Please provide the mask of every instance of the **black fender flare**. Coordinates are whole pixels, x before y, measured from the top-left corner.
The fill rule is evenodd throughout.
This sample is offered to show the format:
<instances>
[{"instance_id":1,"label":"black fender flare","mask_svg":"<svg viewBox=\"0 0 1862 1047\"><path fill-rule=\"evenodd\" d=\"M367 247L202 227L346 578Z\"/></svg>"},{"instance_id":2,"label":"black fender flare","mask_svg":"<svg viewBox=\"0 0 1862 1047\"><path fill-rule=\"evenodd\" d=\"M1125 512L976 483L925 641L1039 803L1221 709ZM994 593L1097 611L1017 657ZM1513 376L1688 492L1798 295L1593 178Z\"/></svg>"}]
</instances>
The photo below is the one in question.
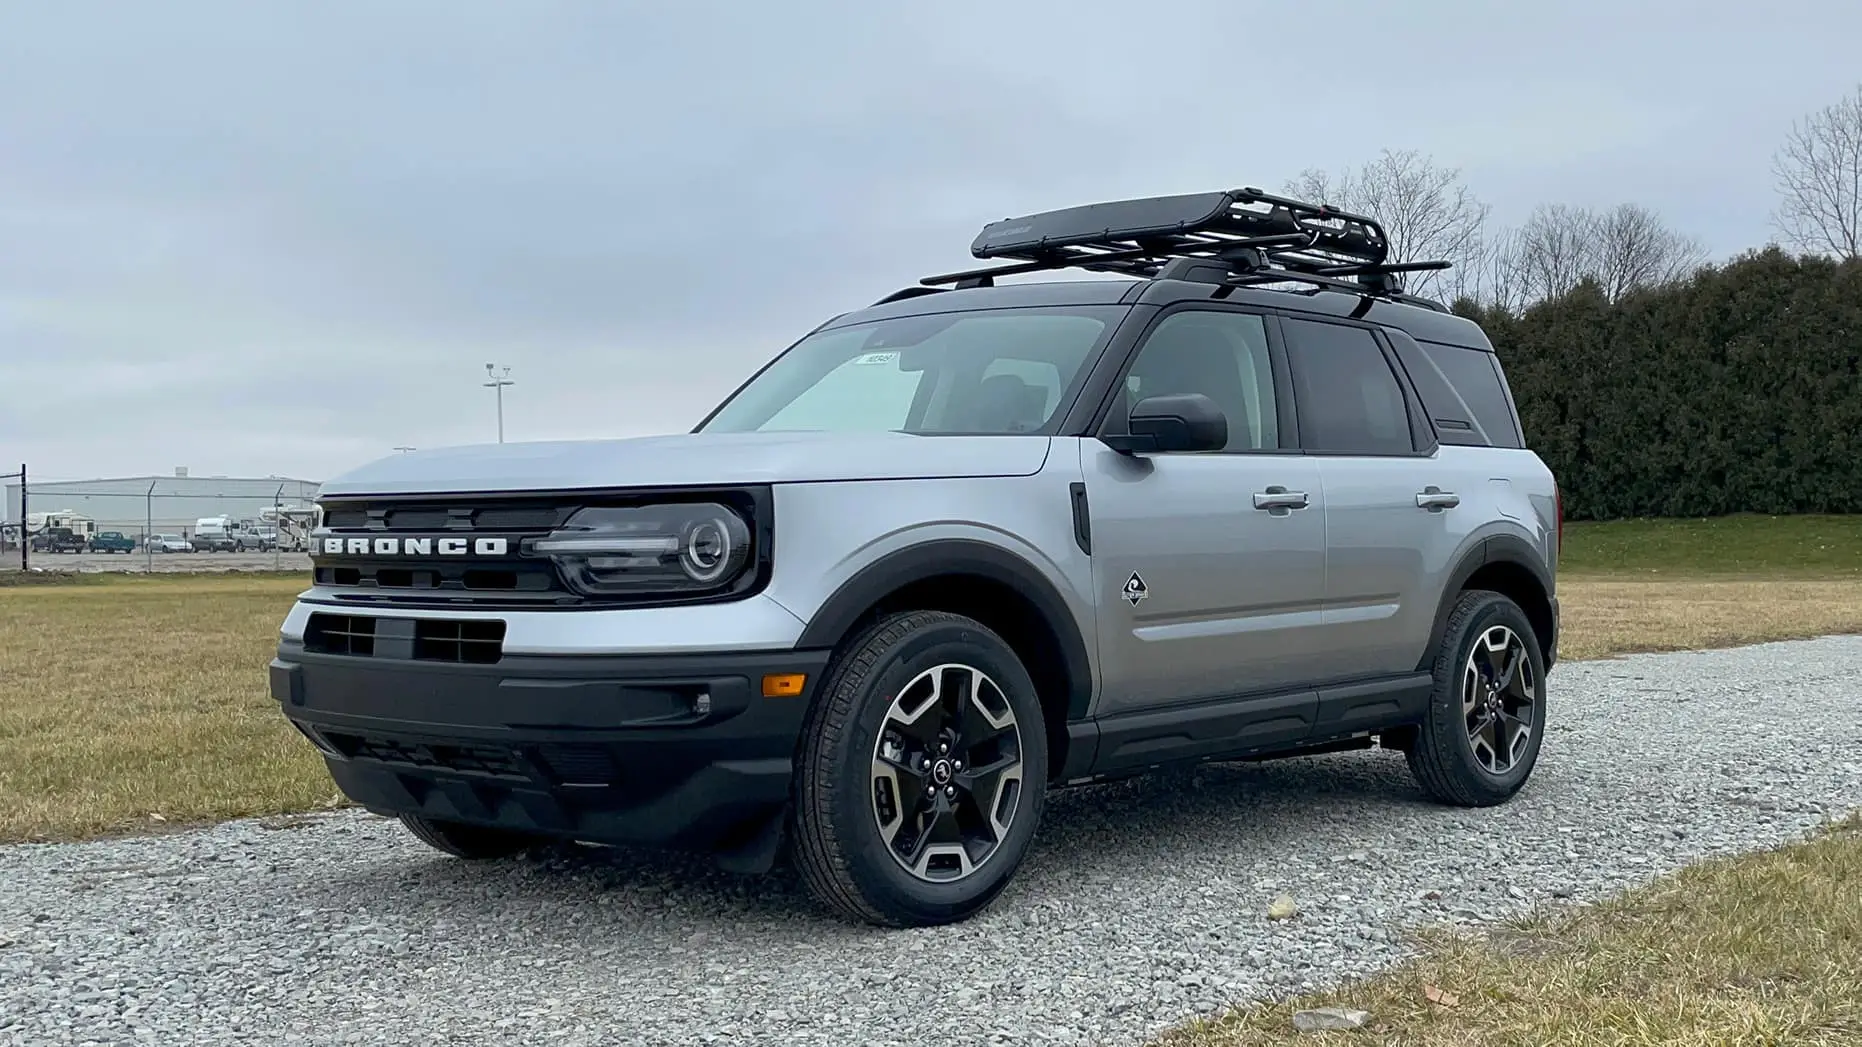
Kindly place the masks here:
<instances>
[{"instance_id":1,"label":"black fender flare","mask_svg":"<svg viewBox=\"0 0 1862 1047\"><path fill-rule=\"evenodd\" d=\"M935 539L890 553L859 570L833 593L810 618L796 644L797 648L830 649L838 646L864 614L889 595L910 584L947 575L975 575L1006 586L1027 599L1037 609L1057 641L1069 681L1066 717L1071 722L1084 719L1089 708L1093 685L1091 662L1081 628L1058 589L1023 556L975 539Z\"/></svg>"},{"instance_id":2,"label":"black fender flare","mask_svg":"<svg viewBox=\"0 0 1862 1047\"><path fill-rule=\"evenodd\" d=\"M1473 544L1456 564L1443 590L1431 629L1428 643L1418 663L1417 671L1428 671L1445 633L1448 619L1467 580L1483 567L1497 563L1505 563L1517 566L1529 572L1549 601L1555 592L1554 581L1540 553L1525 539L1513 534L1497 534L1480 540ZM1556 651L1556 631L1553 635L1538 638L1547 651ZM1556 624L1555 604L1552 617Z\"/></svg>"}]
</instances>

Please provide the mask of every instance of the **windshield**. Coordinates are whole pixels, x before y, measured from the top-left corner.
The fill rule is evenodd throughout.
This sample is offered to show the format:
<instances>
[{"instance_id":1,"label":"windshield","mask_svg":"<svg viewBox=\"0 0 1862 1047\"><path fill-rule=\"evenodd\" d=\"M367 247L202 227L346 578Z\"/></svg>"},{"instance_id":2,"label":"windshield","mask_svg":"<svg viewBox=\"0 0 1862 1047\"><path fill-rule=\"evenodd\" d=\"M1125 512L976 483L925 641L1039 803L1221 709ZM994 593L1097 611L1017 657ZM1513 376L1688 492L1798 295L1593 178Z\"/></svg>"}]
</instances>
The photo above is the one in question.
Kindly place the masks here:
<instances>
[{"instance_id":1,"label":"windshield","mask_svg":"<svg viewBox=\"0 0 1862 1047\"><path fill-rule=\"evenodd\" d=\"M1120 305L1055 308L1012 308L899 317L817 332L793 346L729 399L698 431L716 433L766 431L897 431L918 434L1013 434L1046 432L1084 375L1085 366L1128 308Z\"/></svg>"}]
</instances>

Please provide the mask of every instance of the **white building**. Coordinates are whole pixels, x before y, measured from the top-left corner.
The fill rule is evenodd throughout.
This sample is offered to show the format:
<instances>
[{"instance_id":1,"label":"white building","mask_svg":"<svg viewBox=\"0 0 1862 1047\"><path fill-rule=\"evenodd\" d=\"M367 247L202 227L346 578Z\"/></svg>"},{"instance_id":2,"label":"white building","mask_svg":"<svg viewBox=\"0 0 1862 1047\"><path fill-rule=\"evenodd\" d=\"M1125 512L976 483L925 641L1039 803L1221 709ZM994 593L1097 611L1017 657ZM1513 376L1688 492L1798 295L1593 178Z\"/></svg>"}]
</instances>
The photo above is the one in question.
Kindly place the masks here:
<instances>
[{"instance_id":1,"label":"white building","mask_svg":"<svg viewBox=\"0 0 1862 1047\"><path fill-rule=\"evenodd\" d=\"M318 482L282 477L253 478L188 475L178 468L177 475L128 477L76 481L35 481L28 475L26 513L72 512L95 520L97 531L118 531L131 535L158 533L192 534L197 519L224 515L240 519L257 519L261 511L275 506L309 506L318 493ZM20 486L16 478L5 486L5 521L17 523L21 518Z\"/></svg>"}]
</instances>

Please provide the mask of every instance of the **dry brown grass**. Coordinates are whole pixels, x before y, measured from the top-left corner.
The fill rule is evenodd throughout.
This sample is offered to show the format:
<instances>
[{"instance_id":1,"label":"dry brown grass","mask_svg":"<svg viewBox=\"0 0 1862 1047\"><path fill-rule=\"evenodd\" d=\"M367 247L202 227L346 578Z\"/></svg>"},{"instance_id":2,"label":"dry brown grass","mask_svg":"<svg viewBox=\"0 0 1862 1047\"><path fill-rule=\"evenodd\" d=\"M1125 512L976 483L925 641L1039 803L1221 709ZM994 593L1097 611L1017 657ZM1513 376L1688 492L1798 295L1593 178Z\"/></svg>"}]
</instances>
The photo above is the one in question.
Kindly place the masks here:
<instances>
[{"instance_id":1,"label":"dry brown grass","mask_svg":"<svg viewBox=\"0 0 1862 1047\"><path fill-rule=\"evenodd\" d=\"M70 585L0 588L0 840L58 839L203 820L314 808L330 803L335 789L314 750L284 721L267 690L266 670L283 616L304 584L302 578L198 577L113 578Z\"/></svg>"},{"instance_id":2,"label":"dry brown grass","mask_svg":"<svg viewBox=\"0 0 1862 1047\"><path fill-rule=\"evenodd\" d=\"M1825 579L1807 578L1644 579L1620 580L1592 575L1568 575L1559 579L1562 629L1559 658L1590 659L1644 651L1694 650L1821 635L1862 633L1862 578Z\"/></svg>"},{"instance_id":3,"label":"dry brown grass","mask_svg":"<svg viewBox=\"0 0 1862 1047\"><path fill-rule=\"evenodd\" d=\"M1421 958L1391 973L1313 996L1253 1008L1180 1028L1158 1039L1152 1047L1248 1047L1286 1043L1428 1047L1538 1047L1542 1045L1610 1045L1614 1047L1739 1047L1862 1044L1862 859L1862 819L1853 819L1808 842L1768 852L1701 864L1606 903L1475 935L1425 936ZM1296 1010L1324 1006L1364 1010L1372 1017L1362 1029L1314 1034L1295 1033L1291 1017Z\"/></svg>"}]
</instances>

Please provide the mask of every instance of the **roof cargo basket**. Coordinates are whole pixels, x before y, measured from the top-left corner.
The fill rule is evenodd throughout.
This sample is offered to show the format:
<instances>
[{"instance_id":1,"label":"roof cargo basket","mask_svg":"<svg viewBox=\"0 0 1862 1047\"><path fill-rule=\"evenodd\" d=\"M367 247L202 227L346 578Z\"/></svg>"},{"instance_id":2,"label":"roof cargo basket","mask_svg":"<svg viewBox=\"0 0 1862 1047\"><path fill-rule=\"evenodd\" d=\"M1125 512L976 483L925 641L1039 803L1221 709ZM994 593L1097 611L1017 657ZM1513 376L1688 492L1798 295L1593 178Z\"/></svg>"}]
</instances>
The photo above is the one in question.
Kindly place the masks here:
<instances>
[{"instance_id":1,"label":"roof cargo basket","mask_svg":"<svg viewBox=\"0 0 1862 1047\"><path fill-rule=\"evenodd\" d=\"M1441 308L1438 304L1403 295L1399 273L1450 268L1446 261L1388 263L1389 240L1382 226L1373 218L1246 188L1232 190L1099 203L1000 220L986 225L971 245L976 258L1013 260L1007 264L923 278L922 286L990 287L999 276L1072 268L1152 279L1161 277L1247 285L1292 281Z\"/></svg>"}]
</instances>

